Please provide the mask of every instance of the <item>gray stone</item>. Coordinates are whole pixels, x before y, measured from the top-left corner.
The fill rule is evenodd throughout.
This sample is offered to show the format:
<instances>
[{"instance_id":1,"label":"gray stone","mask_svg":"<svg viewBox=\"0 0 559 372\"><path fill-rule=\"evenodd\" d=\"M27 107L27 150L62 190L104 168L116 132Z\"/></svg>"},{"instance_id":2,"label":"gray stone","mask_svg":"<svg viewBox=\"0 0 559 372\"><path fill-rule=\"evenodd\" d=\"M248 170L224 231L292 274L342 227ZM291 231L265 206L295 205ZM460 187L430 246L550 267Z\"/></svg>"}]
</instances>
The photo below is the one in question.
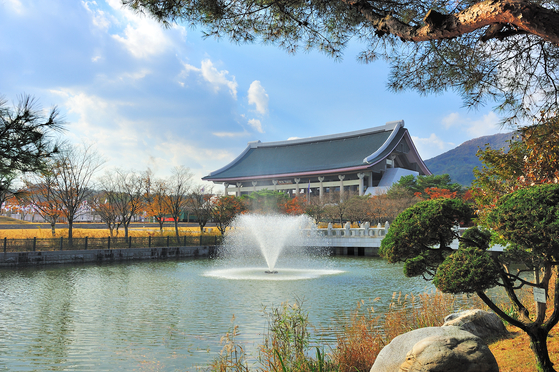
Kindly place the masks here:
<instances>
[{"instance_id":1,"label":"gray stone","mask_svg":"<svg viewBox=\"0 0 559 372\"><path fill-rule=\"evenodd\" d=\"M478 309L468 310L457 313L451 314L445 317L443 327L448 326L456 326L481 338L486 341L506 336L509 334L501 319L494 313L485 311Z\"/></svg>"},{"instance_id":2,"label":"gray stone","mask_svg":"<svg viewBox=\"0 0 559 372\"><path fill-rule=\"evenodd\" d=\"M411 351L407 354L406 359L399 368L399 372L446 372L450 371L473 372L498 372L499 370L497 362L487 346L482 339L463 330L460 334L456 334L452 336L445 336L441 335L425 338L414 345Z\"/></svg>"},{"instance_id":3,"label":"gray stone","mask_svg":"<svg viewBox=\"0 0 559 372\"><path fill-rule=\"evenodd\" d=\"M465 333L470 336L473 336L458 327L449 326L447 327L429 327L417 329L395 337L392 341L381 350L376 359L370 371L371 372L398 372L401 364L405 362L407 354L418 342L426 338L435 336L452 337L457 337Z\"/></svg>"}]
</instances>

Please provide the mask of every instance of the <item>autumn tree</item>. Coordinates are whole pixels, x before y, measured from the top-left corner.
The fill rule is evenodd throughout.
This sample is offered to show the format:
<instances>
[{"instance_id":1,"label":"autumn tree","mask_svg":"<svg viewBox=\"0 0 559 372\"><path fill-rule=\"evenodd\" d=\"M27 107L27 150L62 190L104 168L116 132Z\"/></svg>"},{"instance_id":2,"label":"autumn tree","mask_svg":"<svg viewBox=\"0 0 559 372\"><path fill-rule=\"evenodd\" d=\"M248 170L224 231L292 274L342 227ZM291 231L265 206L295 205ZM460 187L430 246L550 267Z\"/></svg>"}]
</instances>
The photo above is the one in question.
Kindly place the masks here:
<instances>
[{"instance_id":1,"label":"autumn tree","mask_svg":"<svg viewBox=\"0 0 559 372\"><path fill-rule=\"evenodd\" d=\"M106 225L109 230L110 236L113 237L114 235L114 231L116 230L118 236L118 230L122 222L119 217L119 212L115 204L109 200L113 197L113 192L105 191L101 192L91 196L89 200L90 205L97 215L99 215L101 219Z\"/></svg>"},{"instance_id":2,"label":"autumn tree","mask_svg":"<svg viewBox=\"0 0 559 372\"><path fill-rule=\"evenodd\" d=\"M322 219L326 217L325 208L327 204L325 197L321 197L317 195L314 195L310 197L309 203L304 206L304 210L307 215L313 219L317 225Z\"/></svg>"},{"instance_id":3,"label":"autumn tree","mask_svg":"<svg viewBox=\"0 0 559 372\"><path fill-rule=\"evenodd\" d=\"M290 215L300 215L304 213L304 206L306 203L302 201L300 197L296 196L292 198L289 198L283 202L280 202L279 209L280 213Z\"/></svg>"},{"instance_id":4,"label":"autumn tree","mask_svg":"<svg viewBox=\"0 0 559 372\"><path fill-rule=\"evenodd\" d=\"M18 198L34 206L35 212L39 214L44 220L50 224L53 238L56 233L56 223L63 217L63 205L61 201L57 196L56 191L56 179L53 173L44 170L41 174L28 174L24 180L26 186L25 189L18 193Z\"/></svg>"},{"instance_id":5,"label":"autumn tree","mask_svg":"<svg viewBox=\"0 0 559 372\"><path fill-rule=\"evenodd\" d=\"M115 170L105 175L100 181L100 186L104 192L105 197L110 205L118 215L118 219L120 223L124 228L125 234L125 238L128 238L128 234L129 226L133 219L142 209L144 205L144 198L145 190L144 179L141 175L131 171ZM111 212L111 209L105 209L105 212ZM118 234L118 225L116 225Z\"/></svg>"},{"instance_id":6,"label":"autumn tree","mask_svg":"<svg viewBox=\"0 0 559 372\"><path fill-rule=\"evenodd\" d=\"M226 196L216 197L214 204L213 202L212 218L221 234L223 236L226 230L237 216L243 213L248 209L245 200L235 196L230 195Z\"/></svg>"},{"instance_id":7,"label":"autumn tree","mask_svg":"<svg viewBox=\"0 0 559 372\"><path fill-rule=\"evenodd\" d=\"M59 201L62 206L63 215L68 222L68 235L69 245L72 246L73 242L73 224L75 219L81 211L84 201L88 200L93 192L93 177L104 162L95 151L89 146L78 147L74 146L66 146L59 151L49 164L48 172L53 175L54 183L53 192L55 198Z\"/></svg>"},{"instance_id":8,"label":"autumn tree","mask_svg":"<svg viewBox=\"0 0 559 372\"><path fill-rule=\"evenodd\" d=\"M332 199L337 201L329 203L325 206L325 214L330 220L334 221L338 220L341 225L345 218L346 214L351 206L351 203L348 201L352 198L349 195L342 200L340 200L338 192L332 193Z\"/></svg>"},{"instance_id":9,"label":"autumn tree","mask_svg":"<svg viewBox=\"0 0 559 372\"><path fill-rule=\"evenodd\" d=\"M258 2L245 0L203 1L139 0L122 0L124 4L137 11L146 13L167 25L176 22L184 22L202 28L205 36L226 37L235 43L254 43L275 44L291 53L304 49L317 49L335 58L340 58L351 40L358 40L363 46L358 58L362 61L371 62L380 59L387 60L391 67L388 85L391 90L413 89L423 94L452 90L461 95L466 106L475 107L488 101L495 102L497 109L507 112L510 120L528 117L539 110L548 111L557 107L559 94L557 85L559 66L559 4L555 1L506 0L451 2L416 0L407 1L355 0L321 1L280 0L268 2Z\"/></svg>"},{"instance_id":10,"label":"autumn tree","mask_svg":"<svg viewBox=\"0 0 559 372\"><path fill-rule=\"evenodd\" d=\"M205 186L199 186L192 189L188 196L187 203L190 210L196 217L200 229L200 233L203 233L204 228L211 219L213 215L214 208L213 189Z\"/></svg>"},{"instance_id":11,"label":"autumn tree","mask_svg":"<svg viewBox=\"0 0 559 372\"><path fill-rule=\"evenodd\" d=\"M163 231L163 227L166 216L170 214L168 196L169 190L165 180L154 180L150 177L146 186L148 187L145 194L145 209L148 216L153 218L158 222L161 234Z\"/></svg>"},{"instance_id":12,"label":"autumn tree","mask_svg":"<svg viewBox=\"0 0 559 372\"><path fill-rule=\"evenodd\" d=\"M436 187L428 187L424 190L424 194L417 192L415 196L421 199L426 200L431 199L446 198L453 199L457 197L457 191L453 192L447 189L443 189Z\"/></svg>"},{"instance_id":13,"label":"autumn tree","mask_svg":"<svg viewBox=\"0 0 559 372\"><path fill-rule=\"evenodd\" d=\"M472 191L481 219L485 216L496 204L501 197L518 189L546 183L559 183L559 117L552 116L542 119L540 124L519 128L516 139L510 141L508 152L504 149L492 149L488 147L479 150L477 154L482 162L482 169L474 169L475 179L472 183Z\"/></svg>"},{"instance_id":14,"label":"autumn tree","mask_svg":"<svg viewBox=\"0 0 559 372\"><path fill-rule=\"evenodd\" d=\"M369 213L368 209L369 205L368 202L370 198L368 195L361 196L355 195L347 200L348 207L345 214L346 219L352 222L363 222L369 220Z\"/></svg>"},{"instance_id":15,"label":"autumn tree","mask_svg":"<svg viewBox=\"0 0 559 372\"><path fill-rule=\"evenodd\" d=\"M172 173L166 183L168 192L165 199L170 216L173 218L175 231L176 235L177 243L180 244L180 239L178 227L178 223L180 218L186 210L189 199L189 195L192 185L192 174L188 168L181 166L179 166L174 168Z\"/></svg>"},{"instance_id":16,"label":"autumn tree","mask_svg":"<svg viewBox=\"0 0 559 372\"><path fill-rule=\"evenodd\" d=\"M447 190L451 193L455 193L457 194L461 191L462 187L460 184L452 182L450 175L446 174L441 175L420 175L416 176L412 175L403 176L393 187L401 187L408 190L410 192L415 196L424 199L431 199L430 195L426 191L427 189L440 190ZM394 194L394 191L388 193Z\"/></svg>"}]
</instances>

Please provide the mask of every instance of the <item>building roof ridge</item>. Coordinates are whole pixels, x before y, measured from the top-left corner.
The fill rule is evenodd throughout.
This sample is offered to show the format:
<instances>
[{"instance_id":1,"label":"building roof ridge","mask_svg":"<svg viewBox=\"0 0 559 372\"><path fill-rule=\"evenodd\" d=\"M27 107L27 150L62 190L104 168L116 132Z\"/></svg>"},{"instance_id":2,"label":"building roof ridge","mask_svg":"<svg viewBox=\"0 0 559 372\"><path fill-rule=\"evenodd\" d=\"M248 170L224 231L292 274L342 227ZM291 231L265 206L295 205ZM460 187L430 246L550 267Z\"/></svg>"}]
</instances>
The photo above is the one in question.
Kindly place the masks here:
<instances>
[{"instance_id":1,"label":"building roof ridge","mask_svg":"<svg viewBox=\"0 0 559 372\"><path fill-rule=\"evenodd\" d=\"M288 140L268 142L254 141L248 142L248 147L251 148L276 147L303 144L326 141L337 140L375 133L387 131L393 131L399 127L404 127L404 120L399 120L388 122L384 125L370 128L347 132L327 135L308 137Z\"/></svg>"}]
</instances>

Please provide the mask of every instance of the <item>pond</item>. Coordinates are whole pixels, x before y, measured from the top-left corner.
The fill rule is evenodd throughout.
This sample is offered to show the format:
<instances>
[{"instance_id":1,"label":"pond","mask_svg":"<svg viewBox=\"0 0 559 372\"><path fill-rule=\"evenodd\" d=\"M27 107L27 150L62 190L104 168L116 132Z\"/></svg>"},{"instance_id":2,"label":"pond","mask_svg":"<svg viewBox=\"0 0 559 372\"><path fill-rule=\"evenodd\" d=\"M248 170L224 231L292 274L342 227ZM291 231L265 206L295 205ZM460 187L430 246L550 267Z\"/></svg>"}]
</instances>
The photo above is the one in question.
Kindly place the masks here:
<instances>
[{"instance_id":1,"label":"pond","mask_svg":"<svg viewBox=\"0 0 559 372\"><path fill-rule=\"evenodd\" d=\"M232 317L240 332L239 340L254 356L256 347L262 341L267 323L262 311L264 307L276 306L286 301L302 300L312 325L325 331L334 319L343 319L362 299L367 304L379 297L374 309L380 313L388 306L394 292L420 293L433 289L424 280L404 278L400 265L390 265L378 258L323 257L313 264L325 270L291 280L274 275L282 275L281 263L277 265L279 274L259 274L255 277L223 275L232 266L224 260L172 260L116 264L7 269L0 269L0 370L21 371L112 371L116 370L157 371L184 371L207 365L221 350L220 339L232 326ZM333 342L335 335L326 331L316 333L322 342Z\"/></svg>"}]
</instances>

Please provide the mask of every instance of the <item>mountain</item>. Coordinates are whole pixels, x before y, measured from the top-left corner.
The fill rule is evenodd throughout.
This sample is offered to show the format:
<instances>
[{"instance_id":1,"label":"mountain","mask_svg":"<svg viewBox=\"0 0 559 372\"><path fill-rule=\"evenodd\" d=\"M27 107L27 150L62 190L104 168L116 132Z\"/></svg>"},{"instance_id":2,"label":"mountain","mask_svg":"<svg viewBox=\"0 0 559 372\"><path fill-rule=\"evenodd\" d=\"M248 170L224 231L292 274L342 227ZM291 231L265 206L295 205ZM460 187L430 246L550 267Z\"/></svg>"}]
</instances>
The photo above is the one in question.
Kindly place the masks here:
<instances>
[{"instance_id":1,"label":"mountain","mask_svg":"<svg viewBox=\"0 0 559 372\"><path fill-rule=\"evenodd\" d=\"M476 153L479 148L484 148L487 143L492 149L508 148L508 140L513 138L514 132L498 134L476 138L465 142L454 149L446 152L433 158L424 161L431 172L436 175L445 174L449 174L453 182L456 182L465 186L469 186L474 179L473 170L476 167L481 168L482 162L477 158Z\"/></svg>"}]
</instances>

